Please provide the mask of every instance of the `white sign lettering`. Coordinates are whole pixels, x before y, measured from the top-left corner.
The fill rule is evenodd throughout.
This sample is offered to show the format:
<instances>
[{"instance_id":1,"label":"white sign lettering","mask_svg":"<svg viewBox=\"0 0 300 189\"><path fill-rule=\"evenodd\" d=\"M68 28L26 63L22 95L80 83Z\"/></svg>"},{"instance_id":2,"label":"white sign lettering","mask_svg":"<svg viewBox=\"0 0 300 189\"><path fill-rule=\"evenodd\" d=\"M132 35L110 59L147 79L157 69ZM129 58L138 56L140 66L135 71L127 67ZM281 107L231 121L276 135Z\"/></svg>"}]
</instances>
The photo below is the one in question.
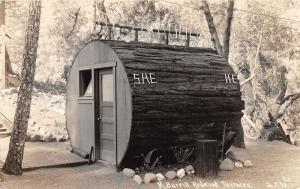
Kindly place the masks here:
<instances>
[{"instance_id":1,"label":"white sign lettering","mask_svg":"<svg viewBox=\"0 0 300 189\"><path fill-rule=\"evenodd\" d=\"M233 74L225 74L225 79L226 83L238 83L237 76Z\"/></svg>"},{"instance_id":2,"label":"white sign lettering","mask_svg":"<svg viewBox=\"0 0 300 189\"><path fill-rule=\"evenodd\" d=\"M133 73L134 85L141 84L147 84L151 85L152 84L156 84L157 82L156 77L155 79L155 74L153 73L140 73L142 74Z\"/></svg>"}]
</instances>

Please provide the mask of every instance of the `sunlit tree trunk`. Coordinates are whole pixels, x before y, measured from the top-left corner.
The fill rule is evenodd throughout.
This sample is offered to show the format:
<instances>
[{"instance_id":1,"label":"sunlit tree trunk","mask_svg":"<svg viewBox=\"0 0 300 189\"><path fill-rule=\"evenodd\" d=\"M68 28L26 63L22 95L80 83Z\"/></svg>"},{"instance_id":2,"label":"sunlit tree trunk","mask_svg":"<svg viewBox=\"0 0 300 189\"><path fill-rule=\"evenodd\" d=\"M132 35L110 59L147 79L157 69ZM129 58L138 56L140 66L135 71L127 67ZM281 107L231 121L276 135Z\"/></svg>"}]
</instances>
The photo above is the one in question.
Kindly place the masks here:
<instances>
[{"instance_id":1,"label":"sunlit tree trunk","mask_svg":"<svg viewBox=\"0 0 300 189\"><path fill-rule=\"evenodd\" d=\"M22 164L24 148L27 129L30 112L31 98L36 65L36 61L38 44L40 23L41 7L41 0L35 0L30 2L29 9L29 13L28 24L26 32L25 46L24 50L23 59L23 63L21 75L21 83L18 95L16 112L15 114L12 133L10 140L9 149L4 166L3 167L3 172L7 174L20 175L22 174Z\"/></svg>"},{"instance_id":2,"label":"sunlit tree trunk","mask_svg":"<svg viewBox=\"0 0 300 189\"><path fill-rule=\"evenodd\" d=\"M217 30L216 29L210 9L208 4L206 0L202 0L202 2L203 6L202 6L208 26L210 34L211 34L211 39L213 44L219 55L223 56L223 48L221 44L219 39Z\"/></svg>"},{"instance_id":3,"label":"sunlit tree trunk","mask_svg":"<svg viewBox=\"0 0 300 189\"><path fill-rule=\"evenodd\" d=\"M233 15L234 1L235 0L228 0L228 7L227 11L226 22L224 36L223 50L224 52L223 54L226 59L227 60L228 60L229 54L230 39L231 29L231 24Z\"/></svg>"}]
</instances>

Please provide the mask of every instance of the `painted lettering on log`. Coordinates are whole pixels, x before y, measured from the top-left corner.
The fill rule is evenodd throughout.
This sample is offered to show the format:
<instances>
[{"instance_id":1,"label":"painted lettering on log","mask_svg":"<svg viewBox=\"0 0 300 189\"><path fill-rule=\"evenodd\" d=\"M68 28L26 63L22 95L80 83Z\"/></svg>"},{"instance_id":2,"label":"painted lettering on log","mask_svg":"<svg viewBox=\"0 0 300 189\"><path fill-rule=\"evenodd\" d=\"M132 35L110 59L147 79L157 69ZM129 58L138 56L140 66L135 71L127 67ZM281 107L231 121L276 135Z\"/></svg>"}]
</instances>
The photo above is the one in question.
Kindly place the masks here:
<instances>
[{"instance_id":1,"label":"painted lettering on log","mask_svg":"<svg viewBox=\"0 0 300 189\"><path fill-rule=\"evenodd\" d=\"M146 84L153 85L151 84L156 84L157 82L156 77L155 79L155 74L153 73L140 73L142 74L133 73L134 85Z\"/></svg>"},{"instance_id":2,"label":"painted lettering on log","mask_svg":"<svg viewBox=\"0 0 300 189\"><path fill-rule=\"evenodd\" d=\"M223 75L225 76L225 82L228 83L234 83L232 84L238 83L238 80L236 75L234 74L227 74Z\"/></svg>"}]
</instances>

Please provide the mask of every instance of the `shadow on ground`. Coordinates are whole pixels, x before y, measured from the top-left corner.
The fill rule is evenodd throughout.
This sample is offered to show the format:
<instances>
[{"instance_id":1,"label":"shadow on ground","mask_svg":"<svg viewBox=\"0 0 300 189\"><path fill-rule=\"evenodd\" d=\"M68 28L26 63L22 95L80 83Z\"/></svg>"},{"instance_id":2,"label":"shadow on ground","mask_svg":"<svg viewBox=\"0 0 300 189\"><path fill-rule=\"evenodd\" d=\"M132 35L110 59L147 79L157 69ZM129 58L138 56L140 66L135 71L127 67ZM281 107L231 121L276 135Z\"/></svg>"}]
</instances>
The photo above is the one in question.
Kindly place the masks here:
<instances>
[{"instance_id":1,"label":"shadow on ground","mask_svg":"<svg viewBox=\"0 0 300 189\"><path fill-rule=\"evenodd\" d=\"M94 189L127 189L144 188L148 189L165 188L251 188L259 189L274 188L284 188L291 189L300 187L300 148L278 141L269 142L259 141L251 142L247 142L247 153L255 167L247 168L236 168L232 171L228 172L221 172L217 178L200 178L187 176L179 180L168 181L162 182L163 186L159 186L158 182L146 185L138 185L122 174L117 172L115 168L109 165L104 165L99 163L91 165L85 165L77 167L63 168L40 169L26 172L21 176L14 176L4 175L4 180L1 184L6 188L20 188L37 189L41 188L50 189L58 188L69 189L83 188ZM69 152L70 148L68 143L39 143L28 142L25 148L24 167L39 166L47 164L62 163L81 161L82 158ZM3 142L1 138L0 142L1 146L0 149L1 159L3 156Z\"/></svg>"}]
</instances>

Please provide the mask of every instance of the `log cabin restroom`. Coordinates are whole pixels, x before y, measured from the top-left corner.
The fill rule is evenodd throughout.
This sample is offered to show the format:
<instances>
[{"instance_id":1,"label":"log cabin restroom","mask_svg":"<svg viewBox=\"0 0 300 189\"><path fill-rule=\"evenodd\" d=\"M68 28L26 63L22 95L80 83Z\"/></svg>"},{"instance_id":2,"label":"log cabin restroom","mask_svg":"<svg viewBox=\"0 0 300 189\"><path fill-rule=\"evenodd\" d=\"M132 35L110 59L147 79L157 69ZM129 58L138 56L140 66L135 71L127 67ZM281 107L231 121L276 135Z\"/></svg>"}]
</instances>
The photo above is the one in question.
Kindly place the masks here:
<instances>
[{"instance_id":1,"label":"log cabin restroom","mask_svg":"<svg viewBox=\"0 0 300 189\"><path fill-rule=\"evenodd\" d=\"M227 77L235 73L226 60L219 56L214 49L156 44L151 44L139 42L128 42L105 40L96 40L88 43L78 53L71 67L67 84L66 119L67 127L73 152L85 157L92 155L93 159L111 163L119 167L128 166L142 154L146 154L153 149L169 149L174 146L187 145L193 145L196 140L217 140L221 144L224 130L224 126L226 122L226 136L237 134L241 127L240 121L244 104L242 100L239 83Z\"/></svg>"}]
</instances>

